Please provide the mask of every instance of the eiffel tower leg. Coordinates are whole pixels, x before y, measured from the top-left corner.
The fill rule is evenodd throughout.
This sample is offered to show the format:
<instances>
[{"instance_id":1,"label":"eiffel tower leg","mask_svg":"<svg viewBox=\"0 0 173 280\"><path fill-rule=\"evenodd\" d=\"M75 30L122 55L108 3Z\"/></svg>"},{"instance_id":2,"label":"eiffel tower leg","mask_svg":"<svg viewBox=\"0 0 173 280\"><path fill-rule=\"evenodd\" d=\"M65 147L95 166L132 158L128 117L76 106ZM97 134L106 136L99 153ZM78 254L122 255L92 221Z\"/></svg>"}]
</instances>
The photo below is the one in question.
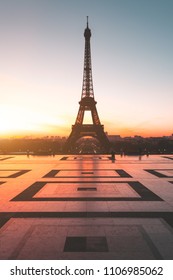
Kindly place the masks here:
<instances>
[{"instance_id":1,"label":"eiffel tower leg","mask_svg":"<svg viewBox=\"0 0 173 280\"><path fill-rule=\"evenodd\" d=\"M110 143L103 129L101 128L99 128L96 133L97 133L97 137L101 145L102 152L106 153L110 153L111 147Z\"/></svg>"},{"instance_id":2,"label":"eiffel tower leg","mask_svg":"<svg viewBox=\"0 0 173 280\"><path fill-rule=\"evenodd\" d=\"M65 153L74 153L76 149L75 148L76 141L80 138L80 130L75 127L76 128L72 127L72 130L64 146L63 151Z\"/></svg>"}]
</instances>

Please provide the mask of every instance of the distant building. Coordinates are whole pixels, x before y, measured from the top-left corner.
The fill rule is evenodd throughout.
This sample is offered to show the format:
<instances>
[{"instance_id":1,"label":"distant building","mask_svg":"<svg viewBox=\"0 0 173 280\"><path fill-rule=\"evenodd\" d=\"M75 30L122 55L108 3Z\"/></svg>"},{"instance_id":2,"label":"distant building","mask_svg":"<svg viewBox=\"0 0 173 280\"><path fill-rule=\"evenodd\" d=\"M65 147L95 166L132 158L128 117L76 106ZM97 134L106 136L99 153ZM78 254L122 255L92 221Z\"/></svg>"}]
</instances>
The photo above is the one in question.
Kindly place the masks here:
<instances>
[{"instance_id":1,"label":"distant building","mask_svg":"<svg viewBox=\"0 0 173 280\"><path fill-rule=\"evenodd\" d=\"M122 139L120 135L108 135L108 138L110 142L118 141L122 141Z\"/></svg>"},{"instance_id":2,"label":"distant building","mask_svg":"<svg viewBox=\"0 0 173 280\"><path fill-rule=\"evenodd\" d=\"M134 139L131 137L124 137L125 142L126 141L130 141Z\"/></svg>"},{"instance_id":3,"label":"distant building","mask_svg":"<svg viewBox=\"0 0 173 280\"><path fill-rule=\"evenodd\" d=\"M136 140L140 140L144 138L138 135L135 135L134 138Z\"/></svg>"}]
</instances>

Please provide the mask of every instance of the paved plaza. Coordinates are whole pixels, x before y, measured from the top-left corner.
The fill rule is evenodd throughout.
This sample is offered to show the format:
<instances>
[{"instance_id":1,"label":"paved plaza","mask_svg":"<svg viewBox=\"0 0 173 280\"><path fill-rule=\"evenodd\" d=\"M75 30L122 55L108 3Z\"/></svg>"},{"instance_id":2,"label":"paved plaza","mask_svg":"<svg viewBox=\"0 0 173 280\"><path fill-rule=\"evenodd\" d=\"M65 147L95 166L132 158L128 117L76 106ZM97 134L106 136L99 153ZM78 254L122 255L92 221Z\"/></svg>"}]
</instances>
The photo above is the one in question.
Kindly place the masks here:
<instances>
[{"instance_id":1,"label":"paved plaza","mask_svg":"<svg viewBox=\"0 0 173 280\"><path fill-rule=\"evenodd\" d=\"M117 156L115 161L110 160L109 155L69 155L43 156L7 155L0 155L0 259L4 260L11 259L55 259L137 259L173 259L173 155L155 155L138 157L128 156L123 157Z\"/></svg>"}]
</instances>

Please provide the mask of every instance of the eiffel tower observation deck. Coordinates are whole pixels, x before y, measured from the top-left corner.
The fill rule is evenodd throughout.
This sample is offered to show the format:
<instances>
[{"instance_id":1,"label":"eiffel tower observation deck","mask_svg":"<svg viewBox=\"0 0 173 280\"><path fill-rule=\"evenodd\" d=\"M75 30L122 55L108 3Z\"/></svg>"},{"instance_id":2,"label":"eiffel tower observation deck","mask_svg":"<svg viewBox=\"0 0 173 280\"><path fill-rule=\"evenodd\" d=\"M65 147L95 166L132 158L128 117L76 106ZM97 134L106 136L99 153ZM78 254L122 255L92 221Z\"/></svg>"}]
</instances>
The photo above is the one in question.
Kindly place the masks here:
<instances>
[{"instance_id":1,"label":"eiffel tower observation deck","mask_svg":"<svg viewBox=\"0 0 173 280\"><path fill-rule=\"evenodd\" d=\"M96 107L97 102L95 101L94 96L93 84L92 75L91 52L90 44L91 32L88 22L88 16L87 18L87 25L84 32L85 42L84 64L83 77L83 81L81 99L79 103L79 109L75 123L72 127L72 131L67 140L64 147L64 152L67 153L110 153L110 143L105 132L104 131L104 127L101 123L99 117ZM90 124L83 124L84 119L84 115L86 111L91 111L92 123Z\"/></svg>"}]
</instances>

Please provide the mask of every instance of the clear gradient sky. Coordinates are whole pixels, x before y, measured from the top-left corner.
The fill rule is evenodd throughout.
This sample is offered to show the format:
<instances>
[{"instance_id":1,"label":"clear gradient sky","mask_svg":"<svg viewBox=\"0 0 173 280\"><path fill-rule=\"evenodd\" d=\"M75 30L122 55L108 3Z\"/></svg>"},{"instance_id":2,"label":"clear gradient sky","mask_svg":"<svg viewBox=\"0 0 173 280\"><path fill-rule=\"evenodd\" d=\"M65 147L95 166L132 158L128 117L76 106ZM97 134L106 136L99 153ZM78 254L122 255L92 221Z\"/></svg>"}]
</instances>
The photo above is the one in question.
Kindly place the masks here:
<instances>
[{"instance_id":1,"label":"clear gradient sky","mask_svg":"<svg viewBox=\"0 0 173 280\"><path fill-rule=\"evenodd\" d=\"M67 136L71 130L71 126L75 121L78 111L82 85L84 50L84 39L83 34L86 23L86 16L89 15L89 23L92 33L91 42L92 66L94 91L98 112L102 123L109 134L119 134L123 136L139 135L144 136L156 136L169 135L173 133L173 18L173 0L54 0L0 0L0 137L8 136L45 135L56 135Z\"/></svg>"}]
</instances>

